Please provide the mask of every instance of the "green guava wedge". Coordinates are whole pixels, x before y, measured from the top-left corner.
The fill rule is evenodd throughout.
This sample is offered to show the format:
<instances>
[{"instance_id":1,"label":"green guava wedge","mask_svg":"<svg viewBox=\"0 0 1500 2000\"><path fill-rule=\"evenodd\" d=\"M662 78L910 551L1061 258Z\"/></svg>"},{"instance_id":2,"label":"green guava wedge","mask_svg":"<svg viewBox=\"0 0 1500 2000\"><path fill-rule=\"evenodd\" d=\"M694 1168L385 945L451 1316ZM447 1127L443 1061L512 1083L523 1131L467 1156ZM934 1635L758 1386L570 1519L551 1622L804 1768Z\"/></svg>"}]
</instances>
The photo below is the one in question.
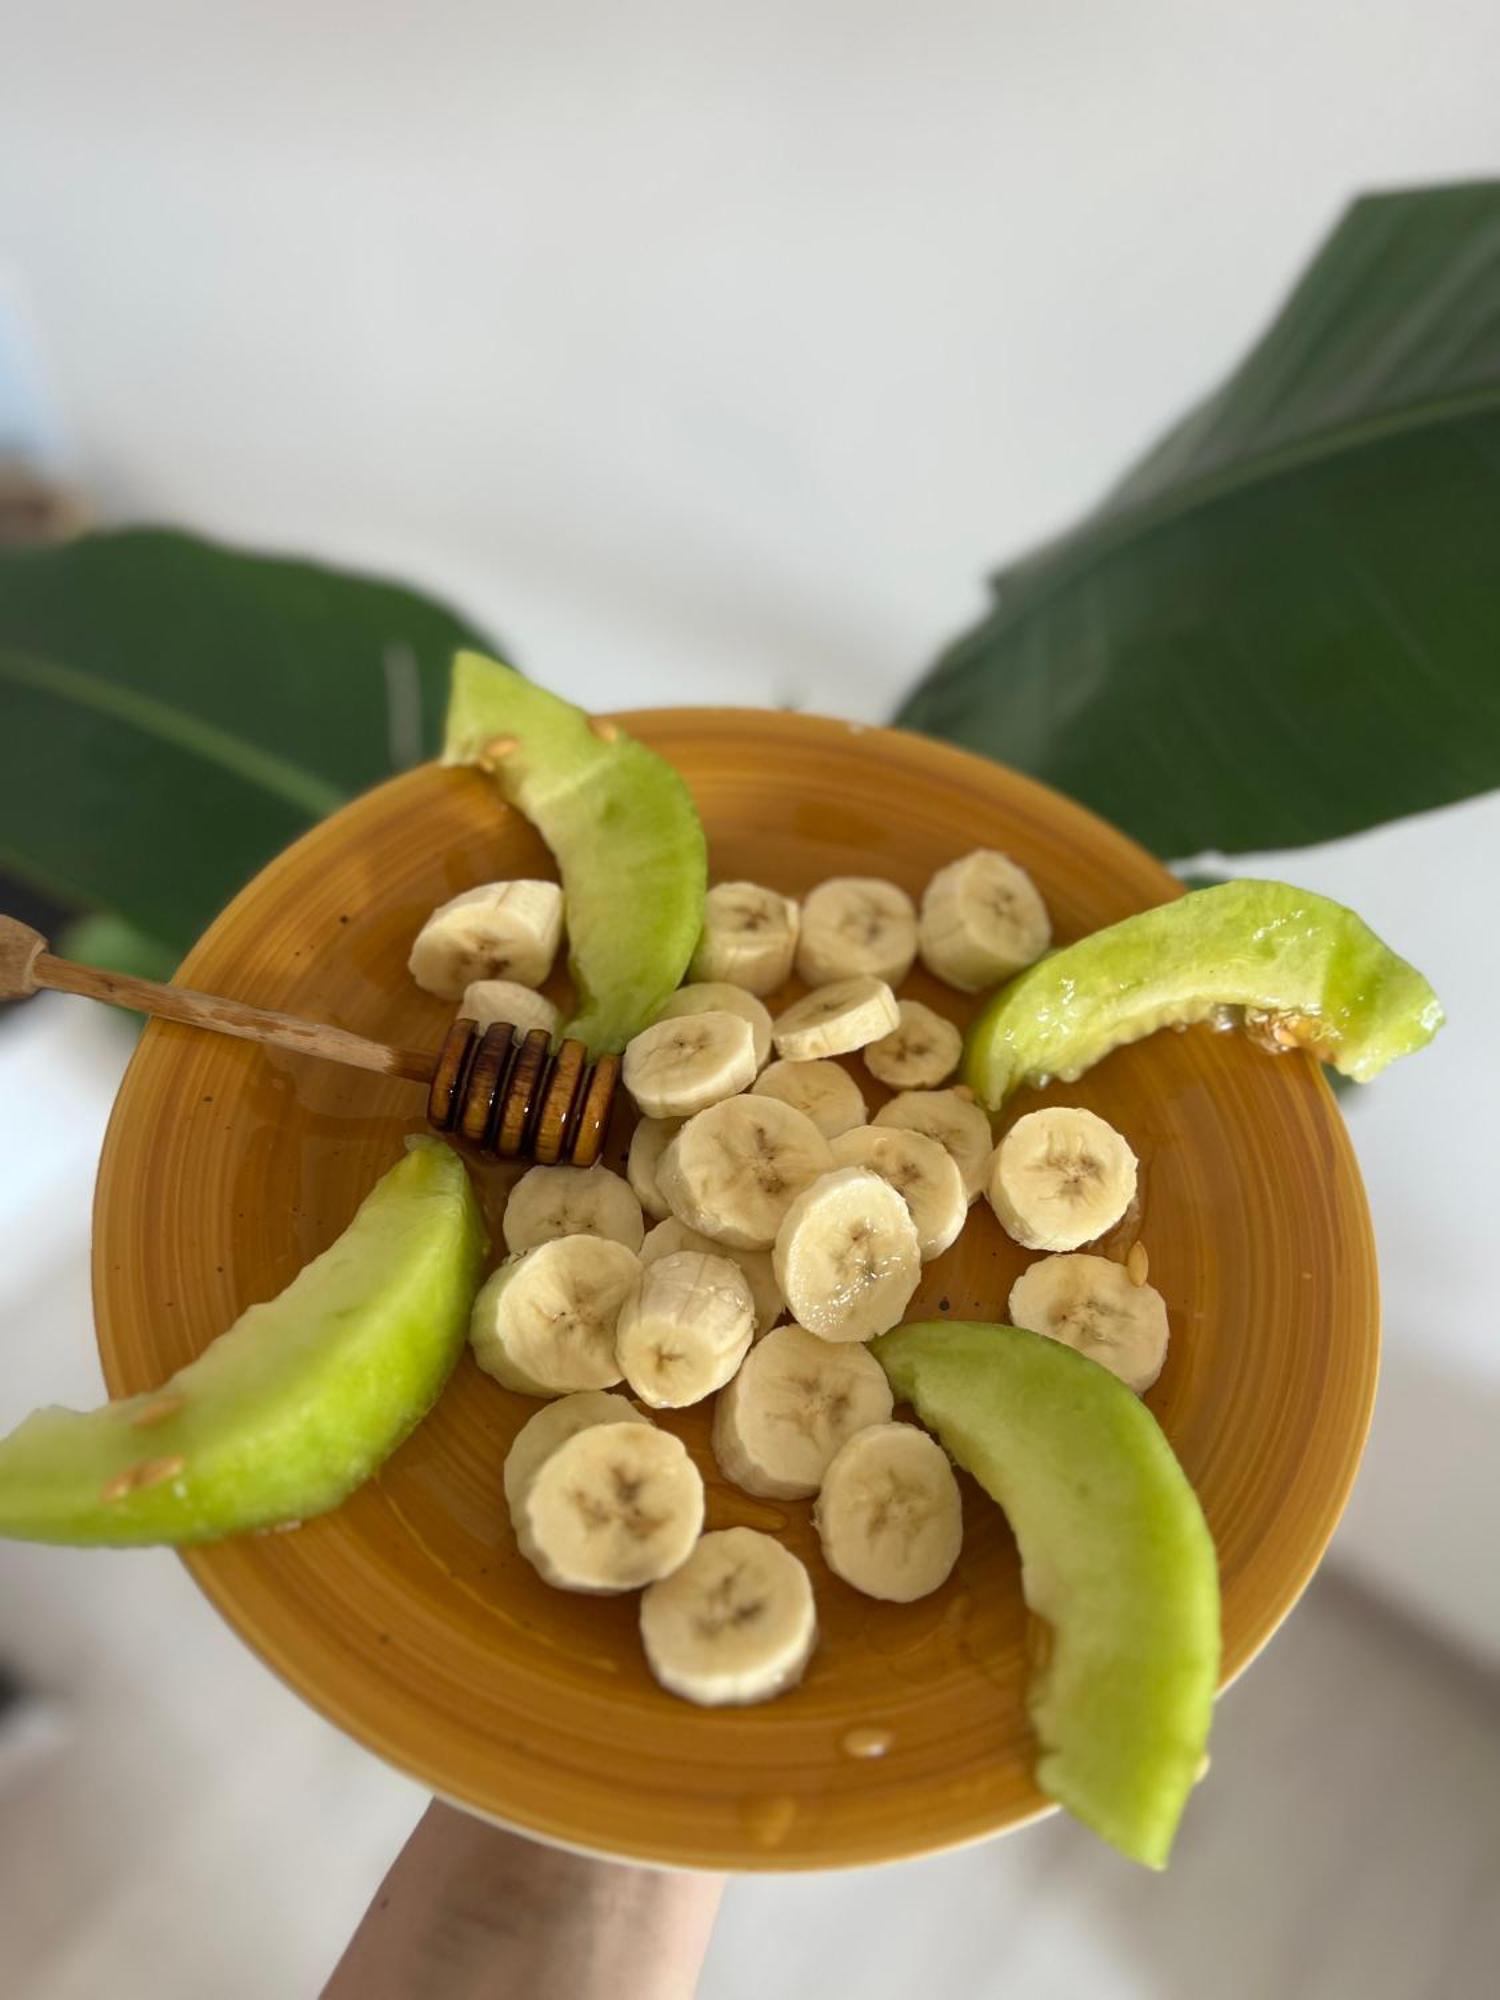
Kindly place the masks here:
<instances>
[{"instance_id":1,"label":"green guava wedge","mask_svg":"<svg viewBox=\"0 0 1500 2000\"><path fill-rule=\"evenodd\" d=\"M564 892L571 972L578 995L577 1011L560 1033L579 1038L595 1053L616 1052L647 1023L681 982L702 929L707 873L706 841L690 792L672 766L613 724L595 722L580 709L528 681L508 666L474 653L459 652L454 658L443 762L491 767L504 797L538 828L557 861Z\"/></svg>"},{"instance_id":2,"label":"green guava wedge","mask_svg":"<svg viewBox=\"0 0 1500 2000\"><path fill-rule=\"evenodd\" d=\"M1163 1028L1211 1019L1243 1026L1272 1050L1300 1046L1356 1081L1367 1081L1392 1061L1429 1043L1445 1019L1440 1001L1420 972L1392 952L1351 910L1318 895L1276 882L1240 880L1188 893L1177 900L1124 920L1049 955L1000 988L973 1025L965 1049L964 1078L989 1110L998 1110L1013 1090L1055 1079L1074 1080L1112 1050Z\"/></svg>"},{"instance_id":3,"label":"green guava wedge","mask_svg":"<svg viewBox=\"0 0 1500 2000\"><path fill-rule=\"evenodd\" d=\"M54 1407L37 1410L0 1443L0 1536L64 1544L188 1544L271 1526L293 1525L334 1507L376 1470L430 1409L462 1350L485 1248L482 1214L462 1163L445 1145L424 1137L375 1185L342 1235L272 1300L249 1307L230 1329L159 1389L82 1413Z\"/></svg>"},{"instance_id":4,"label":"green guava wedge","mask_svg":"<svg viewBox=\"0 0 1500 2000\"><path fill-rule=\"evenodd\" d=\"M943 1322L904 1324L872 1343L894 1390L1005 1511L1020 1549L1025 1602L1051 1627L1051 1658L1031 1675L1026 1700L1040 1750L1035 1774L1040 1788L1131 1859L1158 1869L1165 1866L1180 1816L1201 1767L1221 1657L1216 1553L1200 1505L1159 1426L1140 1400L1103 1367L1054 1340L1004 1325Z\"/></svg>"}]
</instances>

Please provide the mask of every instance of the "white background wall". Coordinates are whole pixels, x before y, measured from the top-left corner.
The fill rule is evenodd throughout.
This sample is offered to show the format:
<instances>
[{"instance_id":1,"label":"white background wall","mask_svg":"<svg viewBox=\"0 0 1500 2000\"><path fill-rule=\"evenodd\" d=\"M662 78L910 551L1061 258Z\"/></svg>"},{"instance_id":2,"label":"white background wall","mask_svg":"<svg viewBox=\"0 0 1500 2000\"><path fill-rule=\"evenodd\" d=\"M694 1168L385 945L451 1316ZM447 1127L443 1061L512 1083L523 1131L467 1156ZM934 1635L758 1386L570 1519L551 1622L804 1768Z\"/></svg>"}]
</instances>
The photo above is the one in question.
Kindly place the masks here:
<instances>
[{"instance_id":1,"label":"white background wall","mask_svg":"<svg viewBox=\"0 0 1500 2000\"><path fill-rule=\"evenodd\" d=\"M982 572L1079 509L1143 442L1236 357L1351 192L1374 185L1494 172L1500 164L1494 7L1466 0L1133 0L1133 5L771 0L755 6L261 0L55 0L11 12L0 63L0 295L29 332L34 379L7 407L117 517L179 520L231 536L381 565L448 592L508 636L534 672L596 703L775 699L874 718L978 607ZM1500 1376L1488 1258L1500 1082L1489 1031L1498 966L1492 923L1475 923L1474 889L1500 862L1500 809L1493 803L1271 865L1352 900L1433 974L1455 1019L1436 1051L1380 1083L1354 1115L1385 1253L1392 1354L1369 1473L1342 1543L1346 1557L1478 1643L1500 1647L1500 1594L1484 1533L1497 1502Z\"/></svg>"}]
</instances>

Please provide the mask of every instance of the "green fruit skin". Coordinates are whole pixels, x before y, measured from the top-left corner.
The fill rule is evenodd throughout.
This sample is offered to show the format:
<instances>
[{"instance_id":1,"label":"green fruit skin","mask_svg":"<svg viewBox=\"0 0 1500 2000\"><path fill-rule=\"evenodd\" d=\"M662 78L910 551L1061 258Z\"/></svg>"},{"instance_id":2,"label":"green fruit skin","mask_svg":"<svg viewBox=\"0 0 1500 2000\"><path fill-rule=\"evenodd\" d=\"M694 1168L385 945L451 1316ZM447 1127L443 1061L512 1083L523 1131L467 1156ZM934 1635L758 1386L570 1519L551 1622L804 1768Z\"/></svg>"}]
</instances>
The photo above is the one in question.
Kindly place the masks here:
<instances>
[{"instance_id":1,"label":"green fruit skin","mask_svg":"<svg viewBox=\"0 0 1500 2000\"><path fill-rule=\"evenodd\" d=\"M671 765L621 730L608 739L595 732L585 712L528 681L509 667L476 653L460 652L453 665L443 762L474 763L497 737L514 739L515 746L496 762L496 780L507 800L538 828L557 861L564 891L571 973L578 996L577 1012L561 1031L600 1053L617 1051L654 1016L683 978L702 929L708 856L702 826L687 786Z\"/></svg>"},{"instance_id":2,"label":"green fruit skin","mask_svg":"<svg viewBox=\"0 0 1500 2000\"><path fill-rule=\"evenodd\" d=\"M1204 1020L1222 1008L1242 1007L1288 1018L1288 1029L1341 1072L1359 1082L1430 1041L1444 1020L1442 1005L1421 973L1391 952L1356 914L1333 901L1282 883L1244 880L1202 889L1113 925L1049 955L998 990L971 1029L965 1051L964 1078L989 1110L997 1110L1015 1089L1057 1078L1072 1081L1115 1048L1168 1026Z\"/></svg>"},{"instance_id":3,"label":"green fruit skin","mask_svg":"<svg viewBox=\"0 0 1500 2000\"><path fill-rule=\"evenodd\" d=\"M872 1343L899 1400L905 1400L1006 1513L1020 1549L1025 1602L1052 1627L1051 1659L1030 1678L1026 1700L1040 1748L1035 1776L1040 1788L1128 1857L1154 1868L1165 1867L1180 1816L1200 1770L1220 1663L1220 1602L1215 1549L1199 1502L1154 1418L1137 1397L1103 1367L1052 1339L1006 1326L947 1322L905 1324Z\"/></svg>"},{"instance_id":4,"label":"green fruit skin","mask_svg":"<svg viewBox=\"0 0 1500 2000\"><path fill-rule=\"evenodd\" d=\"M376 1470L431 1408L462 1350L485 1250L483 1217L461 1160L444 1145L424 1137L375 1185L342 1235L272 1300L252 1306L196 1359L156 1390L82 1413L54 1407L37 1410L0 1443L0 1536L75 1545L190 1544L251 1530L296 1524L334 1507ZM183 1458L181 1472L113 1501L102 1497L108 1484L140 1462ZM169 1392L185 1398L181 1411L142 1427L131 1420Z\"/></svg>"}]
</instances>

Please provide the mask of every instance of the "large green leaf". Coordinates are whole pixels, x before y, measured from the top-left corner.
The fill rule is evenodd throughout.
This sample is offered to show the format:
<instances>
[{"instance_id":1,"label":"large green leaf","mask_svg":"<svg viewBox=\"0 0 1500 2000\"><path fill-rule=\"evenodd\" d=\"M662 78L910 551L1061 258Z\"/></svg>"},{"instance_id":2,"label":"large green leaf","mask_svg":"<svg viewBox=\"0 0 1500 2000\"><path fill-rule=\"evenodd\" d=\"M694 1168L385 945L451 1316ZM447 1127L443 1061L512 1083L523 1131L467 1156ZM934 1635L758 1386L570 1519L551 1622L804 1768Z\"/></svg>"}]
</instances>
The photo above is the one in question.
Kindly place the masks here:
<instances>
[{"instance_id":1,"label":"large green leaf","mask_svg":"<svg viewBox=\"0 0 1500 2000\"><path fill-rule=\"evenodd\" d=\"M453 651L492 642L448 610L397 585L305 563L249 555L177 533L129 530L0 557L0 866L68 903L117 915L169 952L183 950L233 892L275 852L348 797L438 748Z\"/></svg>"},{"instance_id":2,"label":"large green leaf","mask_svg":"<svg viewBox=\"0 0 1500 2000\"><path fill-rule=\"evenodd\" d=\"M946 654L901 710L901 722L1014 763L1089 803L1163 855L1258 849L1316 841L1468 796L1500 783L1500 182L1374 196L1353 205L1260 343L1222 388L1173 429L1078 528L999 573L996 608Z\"/></svg>"}]
</instances>

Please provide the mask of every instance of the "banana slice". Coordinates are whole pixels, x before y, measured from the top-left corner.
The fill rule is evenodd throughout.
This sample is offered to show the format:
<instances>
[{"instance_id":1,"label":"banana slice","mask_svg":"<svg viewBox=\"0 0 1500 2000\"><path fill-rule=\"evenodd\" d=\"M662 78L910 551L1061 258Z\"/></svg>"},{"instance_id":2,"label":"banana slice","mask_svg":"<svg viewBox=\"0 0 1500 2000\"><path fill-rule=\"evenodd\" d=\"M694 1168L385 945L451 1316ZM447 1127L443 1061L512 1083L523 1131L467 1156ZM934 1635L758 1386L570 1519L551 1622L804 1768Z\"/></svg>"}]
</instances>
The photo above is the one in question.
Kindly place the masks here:
<instances>
[{"instance_id":1,"label":"banana slice","mask_svg":"<svg viewBox=\"0 0 1500 2000\"><path fill-rule=\"evenodd\" d=\"M705 1499L701 1477L679 1438L647 1422L625 1421L590 1425L553 1449L532 1478L521 1501L517 1538L522 1552L545 1580L559 1588L597 1594L629 1591L673 1573L690 1555L702 1529Z\"/></svg>"},{"instance_id":2,"label":"banana slice","mask_svg":"<svg viewBox=\"0 0 1500 2000\"><path fill-rule=\"evenodd\" d=\"M805 899L796 957L797 974L810 986L816 987L857 975L871 976L896 986L907 977L916 955L918 938L916 910L910 897L896 885L880 879L851 877L826 880Z\"/></svg>"},{"instance_id":3,"label":"banana slice","mask_svg":"<svg viewBox=\"0 0 1500 2000\"><path fill-rule=\"evenodd\" d=\"M1054 1338L1101 1364L1139 1394L1150 1388L1161 1374L1169 1341L1168 1315L1162 1295L1148 1283L1135 1283L1123 1265L1093 1254L1075 1253L1044 1257L1022 1273L1011 1290L1008 1307L1011 1324Z\"/></svg>"},{"instance_id":4,"label":"banana slice","mask_svg":"<svg viewBox=\"0 0 1500 2000\"><path fill-rule=\"evenodd\" d=\"M934 1139L952 1155L959 1169L968 1201L973 1204L985 1186L994 1145L989 1119L969 1094L953 1089L903 1092L881 1107L871 1122L876 1126L916 1131Z\"/></svg>"},{"instance_id":5,"label":"banana slice","mask_svg":"<svg viewBox=\"0 0 1500 2000\"><path fill-rule=\"evenodd\" d=\"M703 930L690 967L694 981L729 982L761 997L780 988L791 976L800 925L799 904L773 890L748 882L716 884L706 895Z\"/></svg>"},{"instance_id":6,"label":"banana slice","mask_svg":"<svg viewBox=\"0 0 1500 2000\"><path fill-rule=\"evenodd\" d=\"M643 1593L640 1615L641 1635L650 1670L664 1689L704 1706L742 1705L769 1699L798 1683L817 1642L816 1608L810 1578L802 1563L770 1535L742 1527L705 1534L681 1568Z\"/></svg>"},{"instance_id":7,"label":"banana slice","mask_svg":"<svg viewBox=\"0 0 1500 2000\"><path fill-rule=\"evenodd\" d=\"M728 1099L688 1121L665 1150L658 1165L658 1185L677 1219L717 1242L741 1249L769 1249L791 1202L833 1163L828 1142L805 1115L776 1098L747 1096Z\"/></svg>"},{"instance_id":8,"label":"banana slice","mask_svg":"<svg viewBox=\"0 0 1500 2000\"><path fill-rule=\"evenodd\" d=\"M806 1114L828 1140L866 1122L868 1114L864 1098L854 1078L839 1063L830 1060L792 1061L780 1059L770 1064L752 1086L752 1094L775 1097Z\"/></svg>"},{"instance_id":9,"label":"banana slice","mask_svg":"<svg viewBox=\"0 0 1500 2000\"><path fill-rule=\"evenodd\" d=\"M757 1071L751 1026L742 1016L719 1009L663 1020L641 1031L625 1047L622 1069L624 1085L644 1115L659 1118L684 1118L747 1089Z\"/></svg>"},{"instance_id":10,"label":"banana slice","mask_svg":"<svg viewBox=\"0 0 1500 2000\"><path fill-rule=\"evenodd\" d=\"M626 1181L610 1170L598 1165L585 1169L568 1166L539 1166L531 1168L516 1182L506 1202L503 1217L503 1236L509 1251L517 1255L553 1239L585 1235L607 1238L637 1253L645 1236L641 1203Z\"/></svg>"},{"instance_id":11,"label":"banana slice","mask_svg":"<svg viewBox=\"0 0 1500 2000\"><path fill-rule=\"evenodd\" d=\"M956 1025L919 1001L902 999L898 1004L899 1024L890 1034L864 1048L863 1059L873 1077L894 1090L941 1086L956 1069L962 1052L962 1036Z\"/></svg>"},{"instance_id":12,"label":"banana slice","mask_svg":"<svg viewBox=\"0 0 1500 2000\"><path fill-rule=\"evenodd\" d=\"M852 1052L888 1035L899 1024L899 1010L889 984L874 976L856 975L819 987L783 1011L774 1022L773 1038L778 1055L786 1059L801 1062Z\"/></svg>"},{"instance_id":13,"label":"banana slice","mask_svg":"<svg viewBox=\"0 0 1500 2000\"><path fill-rule=\"evenodd\" d=\"M741 986L724 980L685 985L674 992L658 1012L657 1021L681 1018L708 1011L726 1012L740 1016L751 1026L754 1045L756 1070L762 1068L770 1057L772 1038L772 1017L760 1000Z\"/></svg>"},{"instance_id":14,"label":"banana slice","mask_svg":"<svg viewBox=\"0 0 1500 2000\"><path fill-rule=\"evenodd\" d=\"M711 1438L714 1457L724 1477L748 1493L771 1498L802 1499L816 1493L829 1463L848 1438L863 1427L890 1422L894 1398L883 1369L863 1345L831 1344L791 1324L776 1328L749 1353L739 1371L716 1400Z\"/></svg>"},{"instance_id":15,"label":"banana slice","mask_svg":"<svg viewBox=\"0 0 1500 2000\"><path fill-rule=\"evenodd\" d=\"M582 1430L601 1423L651 1423L649 1418L621 1395L603 1391L583 1391L543 1405L519 1430L504 1461L503 1476L504 1492L513 1525L519 1533L521 1503L535 1475L553 1451Z\"/></svg>"},{"instance_id":16,"label":"banana slice","mask_svg":"<svg viewBox=\"0 0 1500 2000\"><path fill-rule=\"evenodd\" d=\"M625 1378L641 1399L653 1408L681 1408L699 1402L732 1379L751 1346L756 1312L748 1281L736 1264L726 1256L684 1251L666 1255L645 1267L619 1315L616 1349Z\"/></svg>"},{"instance_id":17,"label":"banana slice","mask_svg":"<svg viewBox=\"0 0 1500 2000\"><path fill-rule=\"evenodd\" d=\"M517 982L501 979L475 981L466 987L457 1011L460 1016L473 1019L481 1031L498 1022L509 1023L522 1037L533 1028L545 1028L550 1035L556 1033L560 1018L559 1009L543 995Z\"/></svg>"},{"instance_id":18,"label":"banana slice","mask_svg":"<svg viewBox=\"0 0 1500 2000\"><path fill-rule=\"evenodd\" d=\"M479 1290L471 1317L470 1340L478 1365L506 1387L526 1394L549 1397L586 1389L604 1389L619 1382L622 1374L616 1354L616 1325L620 1311L639 1274L639 1259L623 1245L595 1235L554 1239L502 1264Z\"/></svg>"},{"instance_id":19,"label":"banana slice","mask_svg":"<svg viewBox=\"0 0 1500 2000\"><path fill-rule=\"evenodd\" d=\"M769 1251L734 1248L700 1233L670 1215L647 1233L640 1254L643 1264L650 1264L661 1258L687 1250L727 1258L740 1269L750 1288L755 1310L755 1329L758 1334L773 1326L785 1309Z\"/></svg>"},{"instance_id":20,"label":"banana slice","mask_svg":"<svg viewBox=\"0 0 1500 2000\"><path fill-rule=\"evenodd\" d=\"M410 950L409 971L419 986L444 998L457 1000L472 983L503 977L527 987L539 986L549 975L561 939L563 920L562 892L554 882L524 880L489 884L466 891L433 910Z\"/></svg>"},{"instance_id":21,"label":"banana slice","mask_svg":"<svg viewBox=\"0 0 1500 2000\"><path fill-rule=\"evenodd\" d=\"M657 1182L657 1169L662 1153L681 1128L681 1120L642 1117L633 1131L627 1158L626 1172L629 1183L646 1214L658 1221L667 1217L671 1212Z\"/></svg>"},{"instance_id":22,"label":"banana slice","mask_svg":"<svg viewBox=\"0 0 1500 2000\"><path fill-rule=\"evenodd\" d=\"M951 1246L961 1232L967 1219L969 1204L956 1161L937 1141L917 1131L864 1125L829 1142L838 1167L862 1167L874 1173L891 1186L904 1200L916 1231L921 1262L930 1262Z\"/></svg>"},{"instance_id":23,"label":"banana slice","mask_svg":"<svg viewBox=\"0 0 1500 2000\"><path fill-rule=\"evenodd\" d=\"M960 1552L962 1537L961 1497L951 1466L941 1447L925 1432L912 1425L890 1422L857 1431L841 1448L828 1467L814 1508L814 1521L828 1567L863 1594L892 1602L911 1602L936 1590L949 1576Z\"/></svg>"},{"instance_id":24,"label":"banana slice","mask_svg":"<svg viewBox=\"0 0 1500 2000\"><path fill-rule=\"evenodd\" d=\"M830 1341L865 1341L898 1323L921 1276L917 1233L905 1202L890 1184L864 1168L843 1167L823 1175L792 1202L776 1236L772 1257L776 1275L794 1319L810 1332Z\"/></svg>"},{"instance_id":25,"label":"banana slice","mask_svg":"<svg viewBox=\"0 0 1500 2000\"><path fill-rule=\"evenodd\" d=\"M966 993L997 985L1042 956L1051 943L1051 922L1045 905L1030 876L1007 856L994 850L978 850L936 872L923 895L919 932L920 951L924 965L938 978Z\"/></svg>"},{"instance_id":26,"label":"banana slice","mask_svg":"<svg viewBox=\"0 0 1500 2000\"><path fill-rule=\"evenodd\" d=\"M1126 1140L1102 1118L1081 1107L1043 1107L1018 1119L996 1149L987 1186L988 1199L1000 1223L1016 1242L1027 1248L1058 1252L1075 1250L1103 1235L1120 1221L1134 1197L1137 1184L1137 1160Z\"/></svg>"}]
</instances>

